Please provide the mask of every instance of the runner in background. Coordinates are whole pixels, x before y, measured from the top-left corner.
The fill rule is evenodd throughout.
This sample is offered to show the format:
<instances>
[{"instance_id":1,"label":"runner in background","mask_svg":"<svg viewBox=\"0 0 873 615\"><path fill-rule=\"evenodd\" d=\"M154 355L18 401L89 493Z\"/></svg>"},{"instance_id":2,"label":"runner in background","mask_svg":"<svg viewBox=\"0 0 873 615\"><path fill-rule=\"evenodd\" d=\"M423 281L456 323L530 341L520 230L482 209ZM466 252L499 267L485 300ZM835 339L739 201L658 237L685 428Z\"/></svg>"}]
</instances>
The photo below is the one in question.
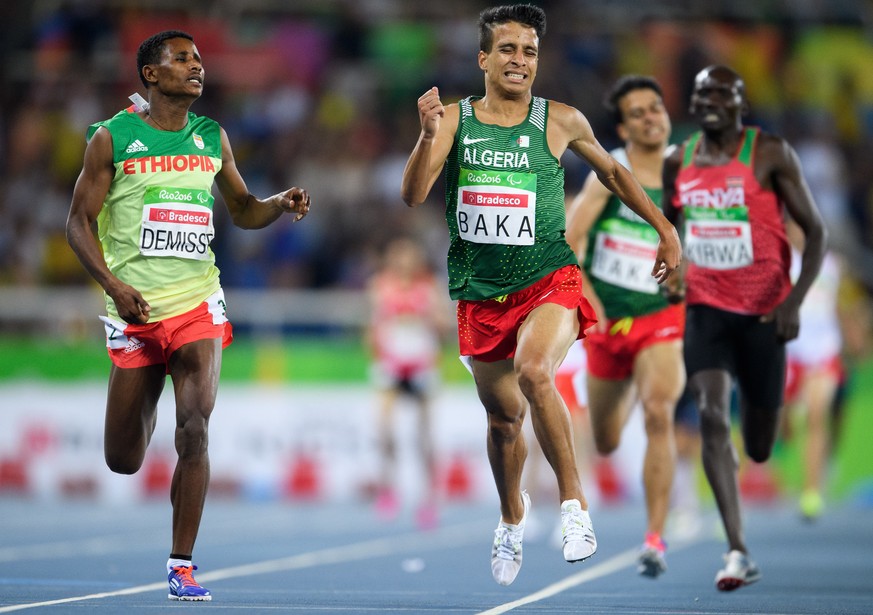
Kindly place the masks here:
<instances>
[{"instance_id":1,"label":"runner in background","mask_svg":"<svg viewBox=\"0 0 873 615\"><path fill-rule=\"evenodd\" d=\"M842 270L839 258L829 251L823 261L821 269L800 310L800 334L787 344L786 411L783 415L781 434L783 440L793 439L798 432L803 433L802 466L802 483L799 507L802 517L809 522L815 520L823 513L831 444L831 414L838 390L845 375L841 357L842 343L837 303ZM792 221L787 226L792 244L792 280L799 274L804 235Z\"/></svg>"},{"instance_id":2,"label":"runner in background","mask_svg":"<svg viewBox=\"0 0 873 615\"><path fill-rule=\"evenodd\" d=\"M797 336L800 325L800 308L819 271L826 247L826 232L802 173L796 153L783 138L742 123L749 109L744 80L729 67L713 65L701 70L695 78L689 109L701 129L667 154L663 176L663 211L684 234L685 274L687 312L684 355L689 384L700 412L704 469L716 500L729 545L724 567L715 574L716 589L730 591L760 580L761 571L749 555L744 533L738 478L739 457L731 436L731 398L735 383L739 396L740 429L746 454L758 465L769 459L778 430L784 392L785 344ZM790 277L791 251L784 224L787 215L796 221L804 233L804 246L800 272L793 285Z\"/></svg>"},{"instance_id":3,"label":"runner in background","mask_svg":"<svg viewBox=\"0 0 873 615\"><path fill-rule=\"evenodd\" d=\"M401 398L407 398L415 404L417 412L417 436L415 449L425 478L417 483L423 486L416 512L417 524L424 529L433 528L438 522L438 471L433 442L431 407L435 387L438 383L442 341L450 329L451 306L443 297L441 282L433 273L420 246L410 238L396 238L384 250L379 269L370 281L367 292L370 306L370 321L366 337L372 360L372 378L378 390L378 427L380 470L376 499L376 512L380 519L389 521L396 518L401 507L398 485L396 411Z\"/></svg>"},{"instance_id":4,"label":"runner in background","mask_svg":"<svg viewBox=\"0 0 873 615\"><path fill-rule=\"evenodd\" d=\"M682 352L685 312L680 297L669 301L653 278L646 275L646 266L657 250L658 234L599 181L593 171L569 208L567 238L583 261L583 288L597 315L598 322L589 332L584 344L588 354L588 403L594 440L600 455L609 455L619 447L622 432L638 401L642 404L647 442L642 473L648 522L639 555L638 573L654 579L667 570L663 536L669 508L676 454L673 421L676 404L686 384ZM606 108L612 113L617 132L626 145L611 152L612 156L631 171L654 203L660 203L663 156L669 141L671 127L659 84L650 77L630 75L618 79L605 98Z\"/></svg>"}]
</instances>

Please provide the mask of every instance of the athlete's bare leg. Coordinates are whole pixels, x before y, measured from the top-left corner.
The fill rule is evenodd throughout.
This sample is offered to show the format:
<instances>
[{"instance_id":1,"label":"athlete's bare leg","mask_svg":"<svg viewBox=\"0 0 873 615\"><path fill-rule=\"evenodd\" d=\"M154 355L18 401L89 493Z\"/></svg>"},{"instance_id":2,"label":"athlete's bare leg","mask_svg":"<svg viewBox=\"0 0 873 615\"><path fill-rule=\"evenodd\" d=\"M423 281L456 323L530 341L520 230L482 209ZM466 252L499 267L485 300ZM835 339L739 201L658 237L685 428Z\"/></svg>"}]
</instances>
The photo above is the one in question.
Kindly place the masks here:
<instances>
[{"instance_id":1,"label":"athlete's bare leg","mask_svg":"<svg viewBox=\"0 0 873 615\"><path fill-rule=\"evenodd\" d=\"M499 498L502 518L505 523L516 524L520 522L524 514L520 485L527 449L522 431L522 427L528 404L519 387L511 360L485 362L473 360L472 367L479 397L486 411L488 424L487 439L487 452Z\"/></svg>"},{"instance_id":2,"label":"athlete's bare leg","mask_svg":"<svg viewBox=\"0 0 873 615\"><path fill-rule=\"evenodd\" d=\"M810 374L806 379L802 392L802 397L807 407L807 426L804 456L804 476L803 489L821 491L824 484L830 441L829 430L830 410L839 384L838 377L829 370L823 369Z\"/></svg>"},{"instance_id":3,"label":"athlete's bare leg","mask_svg":"<svg viewBox=\"0 0 873 615\"><path fill-rule=\"evenodd\" d=\"M676 450L673 422L676 404L685 386L685 374L682 356L682 341L674 340L647 347L637 355L634 368L634 376L639 397L643 407L647 440L643 469L643 480L648 518L648 532L663 534L670 505L670 496L675 468Z\"/></svg>"},{"instance_id":4,"label":"athlete's bare leg","mask_svg":"<svg viewBox=\"0 0 873 615\"><path fill-rule=\"evenodd\" d=\"M738 475L739 459L731 438L730 404L732 385L731 375L725 370L708 369L694 373L689 379L689 385L699 409L701 420L702 448L703 467L709 483L712 489L726 533L729 549L747 552L744 537L739 499Z\"/></svg>"},{"instance_id":5,"label":"athlete's bare leg","mask_svg":"<svg viewBox=\"0 0 873 615\"><path fill-rule=\"evenodd\" d=\"M587 510L588 506L582 490L575 455L575 450L570 413L555 384L555 376L570 347L577 337L579 326L576 309L568 309L556 304L544 304L533 310L520 328L514 366L519 386L531 409L531 419L535 434L545 457L556 474L560 502L572 499L579 500L583 510Z\"/></svg>"},{"instance_id":6,"label":"athlete's bare leg","mask_svg":"<svg viewBox=\"0 0 873 615\"><path fill-rule=\"evenodd\" d=\"M394 420L395 408L399 395L396 387L382 388L378 393L378 424L377 429L381 463L379 483L379 488L386 491L393 490L396 477L396 444L394 432Z\"/></svg>"},{"instance_id":7,"label":"athlete's bare leg","mask_svg":"<svg viewBox=\"0 0 873 615\"><path fill-rule=\"evenodd\" d=\"M145 454L156 425L158 401L165 383L166 369L164 364L135 368L122 368L112 365L109 378L104 435L104 452L106 463L110 470L122 474L133 474L139 470L144 460Z\"/></svg>"},{"instance_id":8,"label":"athlete's bare leg","mask_svg":"<svg viewBox=\"0 0 873 615\"><path fill-rule=\"evenodd\" d=\"M170 495L173 508L173 541L172 554L192 554L198 531L209 481L210 471L208 452L208 423L215 404L221 366L222 338L197 340L183 346L170 357L169 368L174 387L176 403L176 419L175 442L178 459L172 482Z\"/></svg>"},{"instance_id":9,"label":"athlete's bare leg","mask_svg":"<svg viewBox=\"0 0 873 615\"><path fill-rule=\"evenodd\" d=\"M623 429L625 425L636 400L636 389L631 378L619 380L613 380L596 377L588 373L587 380L588 404L593 435L597 451L601 455L608 455L614 452L619 446Z\"/></svg>"}]
</instances>

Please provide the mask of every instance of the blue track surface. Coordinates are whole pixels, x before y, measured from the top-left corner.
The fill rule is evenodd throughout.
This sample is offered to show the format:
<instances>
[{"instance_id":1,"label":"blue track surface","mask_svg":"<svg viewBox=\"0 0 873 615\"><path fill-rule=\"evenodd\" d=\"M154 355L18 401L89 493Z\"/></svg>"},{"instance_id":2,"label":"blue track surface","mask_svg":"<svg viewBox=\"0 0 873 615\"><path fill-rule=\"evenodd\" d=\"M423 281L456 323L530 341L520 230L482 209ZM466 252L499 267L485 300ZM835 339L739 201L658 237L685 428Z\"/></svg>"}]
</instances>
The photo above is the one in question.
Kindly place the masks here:
<instances>
[{"instance_id":1,"label":"blue track surface","mask_svg":"<svg viewBox=\"0 0 873 615\"><path fill-rule=\"evenodd\" d=\"M490 543L498 515L496 504L454 505L445 509L439 528L422 533L406 516L393 525L378 522L367 504L299 504L291 502L246 502L209 500L197 545L198 580L213 592L213 602L180 604L168 601L163 571L169 544L169 505L155 502L124 505L99 505L87 502L26 501L7 497L0 500L0 612L105 613L166 612L170 609L207 609L213 613L600 613L612 615L638 613L873 614L873 521L870 510L847 506L831 508L817 524L801 524L793 507L782 505L747 508L747 540L764 577L759 583L728 594L716 591L713 582L724 548L714 513L707 513L703 532L687 540L670 543L667 574L656 580L638 577L633 564L644 521L639 505L592 510L600 548L595 556L584 563L568 565L546 536L525 542L523 569L511 587L499 587L491 578L489 565ZM558 515L556 503L534 502L540 519Z\"/></svg>"}]
</instances>

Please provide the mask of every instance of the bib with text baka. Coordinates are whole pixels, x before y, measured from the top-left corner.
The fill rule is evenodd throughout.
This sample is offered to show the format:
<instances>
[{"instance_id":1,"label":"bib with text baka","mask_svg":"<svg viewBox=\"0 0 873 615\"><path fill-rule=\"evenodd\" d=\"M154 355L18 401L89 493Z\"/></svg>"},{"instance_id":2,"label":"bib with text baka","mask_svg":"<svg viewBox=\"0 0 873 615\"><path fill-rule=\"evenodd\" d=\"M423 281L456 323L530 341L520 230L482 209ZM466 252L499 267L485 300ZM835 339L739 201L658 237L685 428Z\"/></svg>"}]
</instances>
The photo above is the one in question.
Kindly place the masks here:
<instances>
[{"instance_id":1,"label":"bib with text baka","mask_svg":"<svg viewBox=\"0 0 873 615\"><path fill-rule=\"evenodd\" d=\"M748 208L744 205L722 209L695 207L685 207L685 249L687 258L696 265L715 270L726 270L737 269L751 265L754 259Z\"/></svg>"},{"instance_id":2,"label":"bib with text baka","mask_svg":"<svg viewBox=\"0 0 873 615\"><path fill-rule=\"evenodd\" d=\"M591 272L601 280L623 288L645 293L654 294L658 292L658 283L651 275L652 264L656 258L659 239L657 232L652 228L629 223L619 218L614 218L605 222L596 236L596 243L591 264Z\"/></svg>"},{"instance_id":3,"label":"bib with text baka","mask_svg":"<svg viewBox=\"0 0 873 615\"><path fill-rule=\"evenodd\" d=\"M457 216L459 236L466 241L483 244L522 245L533 245L535 241L536 184L537 178L536 174L516 172L476 171L461 168L458 185Z\"/></svg>"},{"instance_id":4,"label":"bib with text baka","mask_svg":"<svg viewBox=\"0 0 873 615\"><path fill-rule=\"evenodd\" d=\"M213 209L214 196L206 190L163 187L148 187L145 192L140 242L140 253L149 256L174 257L196 260L205 260L209 258L209 246L214 236Z\"/></svg>"}]
</instances>

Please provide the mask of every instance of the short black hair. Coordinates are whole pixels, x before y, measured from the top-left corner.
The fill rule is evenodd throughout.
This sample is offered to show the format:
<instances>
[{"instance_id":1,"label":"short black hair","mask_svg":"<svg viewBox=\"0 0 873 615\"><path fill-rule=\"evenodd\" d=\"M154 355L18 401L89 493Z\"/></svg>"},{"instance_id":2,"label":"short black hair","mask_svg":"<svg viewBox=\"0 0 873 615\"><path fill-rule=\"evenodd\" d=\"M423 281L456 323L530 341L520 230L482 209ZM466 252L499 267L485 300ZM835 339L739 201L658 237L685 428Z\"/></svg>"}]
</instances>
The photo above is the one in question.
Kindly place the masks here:
<instances>
[{"instance_id":1,"label":"short black hair","mask_svg":"<svg viewBox=\"0 0 873 615\"><path fill-rule=\"evenodd\" d=\"M166 30L153 35L140 44L137 54L137 69L139 77L147 89L149 86L144 77L142 71L143 67L150 64L156 64L160 62L165 42L170 39L177 38L182 38L194 41L193 36L185 32L177 30Z\"/></svg>"},{"instance_id":2,"label":"short black hair","mask_svg":"<svg viewBox=\"0 0 873 615\"><path fill-rule=\"evenodd\" d=\"M625 75L616 81L606 95L603 102L604 106L611 115L615 125L621 124L624 120L619 102L625 95L632 91L643 89L648 89L654 91L659 97L663 98L663 93L659 84L653 77L638 75Z\"/></svg>"},{"instance_id":3,"label":"short black hair","mask_svg":"<svg viewBox=\"0 0 873 615\"><path fill-rule=\"evenodd\" d=\"M490 52L493 42L493 27L505 23L516 22L534 29L538 38L542 38L546 31L546 16L544 10L537 6L529 4L514 4L487 8L480 13L478 24L479 30L479 46L481 51Z\"/></svg>"}]
</instances>

